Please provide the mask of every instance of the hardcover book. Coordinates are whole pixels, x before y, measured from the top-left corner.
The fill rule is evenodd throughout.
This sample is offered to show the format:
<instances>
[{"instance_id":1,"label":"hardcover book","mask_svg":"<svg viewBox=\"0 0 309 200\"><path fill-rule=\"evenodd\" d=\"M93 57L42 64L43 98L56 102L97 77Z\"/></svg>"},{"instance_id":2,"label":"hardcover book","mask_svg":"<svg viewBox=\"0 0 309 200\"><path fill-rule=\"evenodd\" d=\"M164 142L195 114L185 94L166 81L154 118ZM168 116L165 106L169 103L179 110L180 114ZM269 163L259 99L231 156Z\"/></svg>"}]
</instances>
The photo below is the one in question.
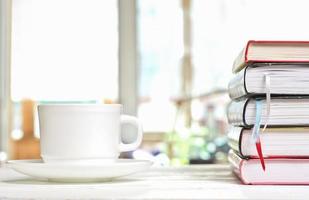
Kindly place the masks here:
<instances>
[{"instance_id":1,"label":"hardcover book","mask_svg":"<svg viewBox=\"0 0 309 200\"><path fill-rule=\"evenodd\" d=\"M266 128L265 131L260 134L260 138L263 151L263 156L266 158L309 158L309 127L298 127L294 128L289 127L285 128ZM228 134L228 142L230 147L235 151L242 157L247 158L258 158L258 155L255 146L252 142L252 129L245 128L239 127L233 127Z\"/></svg>"},{"instance_id":2,"label":"hardcover book","mask_svg":"<svg viewBox=\"0 0 309 200\"><path fill-rule=\"evenodd\" d=\"M271 126L309 126L309 98L299 97L283 97L279 98L272 98L270 104L271 111L268 120L268 125ZM228 105L227 114L228 122L235 126L251 127L255 124L256 112L256 98L249 98L238 101L233 101ZM266 100L262 99L261 125L264 125L266 121L267 111Z\"/></svg>"},{"instance_id":3,"label":"hardcover book","mask_svg":"<svg viewBox=\"0 0 309 200\"><path fill-rule=\"evenodd\" d=\"M251 63L309 63L309 41L260 41L250 40L245 47L240 53L234 62L232 71L235 73L241 70L246 66Z\"/></svg>"},{"instance_id":4,"label":"hardcover book","mask_svg":"<svg viewBox=\"0 0 309 200\"><path fill-rule=\"evenodd\" d=\"M262 168L261 168L259 159L244 159L231 150L228 155L228 159L231 165L233 171L240 179L244 184L274 185L275 184L282 185L303 184L301 185L309 184L309 175L308 171L309 167L309 159L275 158L266 158L265 161L267 168L264 172Z\"/></svg>"},{"instance_id":5,"label":"hardcover book","mask_svg":"<svg viewBox=\"0 0 309 200\"><path fill-rule=\"evenodd\" d=\"M255 63L257 64L252 64L246 67L235 76L229 83L228 89L229 93L231 99L235 99L246 96L265 96L267 88L265 81L265 73L270 77L270 83L269 87L272 96L287 95L309 95L309 64L285 64Z\"/></svg>"}]
</instances>

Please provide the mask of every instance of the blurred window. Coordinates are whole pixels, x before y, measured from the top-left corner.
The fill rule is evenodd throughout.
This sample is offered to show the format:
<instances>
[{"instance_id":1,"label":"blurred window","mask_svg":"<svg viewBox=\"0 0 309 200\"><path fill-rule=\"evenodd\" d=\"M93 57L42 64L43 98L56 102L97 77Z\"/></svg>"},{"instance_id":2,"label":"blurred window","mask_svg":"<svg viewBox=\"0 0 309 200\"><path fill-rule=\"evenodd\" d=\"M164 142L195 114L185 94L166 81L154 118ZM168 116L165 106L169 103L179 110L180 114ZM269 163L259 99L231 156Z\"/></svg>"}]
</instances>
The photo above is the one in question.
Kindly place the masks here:
<instances>
[{"instance_id":1,"label":"blurred window","mask_svg":"<svg viewBox=\"0 0 309 200\"><path fill-rule=\"evenodd\" d=\"M181 1L177 0L138 0L137 15L138 23L137 32L138 36L139 62L140 66L139 91L139 100L138 115L143 121L145 131L165 131L171 129L175 114L175 106L170 100L172 96L179 94L180 77L179 64L183 53L182 36L182 18Z\"/></svg>"},{"instance_id":2,"label":"blurred window","mask_svg":"<svg viewBox=\"0 0 309 200\"><path fill-rule=\"evenodd\" d=\"M118 96L118 25L117 0L106 1L98 0L13 0L12 21L12 63L11 92L13 101L18 101L25 98L42 101L50 101L57 100L68 101L101 100L105 98L116 100Z\"/></svg>"}]
</instances>

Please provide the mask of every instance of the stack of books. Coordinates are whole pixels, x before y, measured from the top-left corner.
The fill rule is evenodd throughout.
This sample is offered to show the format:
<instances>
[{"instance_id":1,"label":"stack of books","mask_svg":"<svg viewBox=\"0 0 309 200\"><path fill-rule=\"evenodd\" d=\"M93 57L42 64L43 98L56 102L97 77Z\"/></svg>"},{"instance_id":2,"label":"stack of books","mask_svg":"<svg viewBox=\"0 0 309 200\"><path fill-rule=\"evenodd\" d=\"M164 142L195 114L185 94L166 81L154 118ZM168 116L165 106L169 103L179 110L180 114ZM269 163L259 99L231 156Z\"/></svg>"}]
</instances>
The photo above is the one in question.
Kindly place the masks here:
<instances>
[{"instance_id":1,"label":"stack of books","mask_svg":"<svg viewBox=\"0 0 309 200\"><path fill-rule=\"evenodd\" d=\"M232 127L228 135L229 140L229 144L231 148L228 158L234 172L246 184L309 184L309 41L249 41L244 49L235 60L233 67L233 72L236 76L229 82L229 94L232 101L229 105L227 110L228 120Z\"/></svg>"}]
</instances>

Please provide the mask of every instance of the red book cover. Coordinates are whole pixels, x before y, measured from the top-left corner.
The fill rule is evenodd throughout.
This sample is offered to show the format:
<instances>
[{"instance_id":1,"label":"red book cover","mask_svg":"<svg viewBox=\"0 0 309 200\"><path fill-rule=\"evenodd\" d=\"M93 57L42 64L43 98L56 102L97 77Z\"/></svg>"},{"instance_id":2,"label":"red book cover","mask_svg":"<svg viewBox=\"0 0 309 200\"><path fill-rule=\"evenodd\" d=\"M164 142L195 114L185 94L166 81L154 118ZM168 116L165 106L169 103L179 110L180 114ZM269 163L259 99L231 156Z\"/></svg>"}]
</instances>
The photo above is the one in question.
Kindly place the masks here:
<instances>
[{"instance_id":1,"label":"red book cover","mask_svg":"<svg viewBox=\"0 0 309 200\"><path fill-rule=\"evenodd\" d=\"M235 60L233 66L233 73L238 72L246 66L251 63L309 63L309 41L276 41L268 40L270 41L264 40L249 40L246 45L244 49L243 49Z\"/></svg>"},{"instance_id":2,"label":"red book cover","mask_svg":"<svg viewBox=\"0 0 309 200\"><path fill-rule=\"evenodd\" d=\"M244 159L239 156L233 151L231 150L228 157L231 167L233 171L244 184L261 185L309 185L309 175L308 171L309 167L309 159L281 158L265 158L265 165L267 166L265 171L261 168L259 159Z\"/></svg>"}]
</instances>

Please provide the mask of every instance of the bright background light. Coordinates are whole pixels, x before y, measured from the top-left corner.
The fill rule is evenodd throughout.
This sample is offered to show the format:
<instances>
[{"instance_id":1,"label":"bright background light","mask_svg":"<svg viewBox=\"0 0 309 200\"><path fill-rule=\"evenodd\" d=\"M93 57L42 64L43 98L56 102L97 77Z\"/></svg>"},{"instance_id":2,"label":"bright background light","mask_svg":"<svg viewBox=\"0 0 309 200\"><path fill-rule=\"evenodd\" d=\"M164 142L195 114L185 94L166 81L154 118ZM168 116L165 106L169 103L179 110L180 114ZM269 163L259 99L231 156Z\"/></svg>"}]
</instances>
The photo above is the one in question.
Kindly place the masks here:
<instances>
[{"instance_id":1,"label":"bright background light","mask_svg":"<svg viewBox=\"0 0 309 200\"><path fill-rule=\"evenodd\" d=\"M116 0L105 1L99 0L13 0L12 33L12 100L17 101L27 97L36 100L96 100L105 98L116 99L118 92L118 25L117 4Z\"/></svg>"}]
</instances>

